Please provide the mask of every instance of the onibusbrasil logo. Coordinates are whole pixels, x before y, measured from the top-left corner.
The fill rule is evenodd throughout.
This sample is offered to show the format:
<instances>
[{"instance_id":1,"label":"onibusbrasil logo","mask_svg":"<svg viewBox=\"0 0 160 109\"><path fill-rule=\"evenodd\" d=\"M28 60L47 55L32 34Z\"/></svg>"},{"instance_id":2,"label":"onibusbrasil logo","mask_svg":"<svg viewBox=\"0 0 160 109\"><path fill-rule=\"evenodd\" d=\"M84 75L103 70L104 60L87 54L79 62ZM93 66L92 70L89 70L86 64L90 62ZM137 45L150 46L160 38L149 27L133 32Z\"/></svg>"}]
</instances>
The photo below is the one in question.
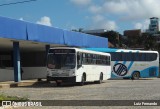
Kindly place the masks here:
<instances>
[{"instance_id":1,"label":"onibusbrasil logo","mask_svg":"<svg viewBox=\"0 0 160 109\"><path fill-rule=\"evenodd\" d=\"M42 106L42 102L38 101L2 101L1 106L2 104L2 108L13 107L26 107L33 106L31 107L36 106ZM0 107L0 109L1 109L1 108Z\"/></svg>"},{"instance_id":2,"label":"onibusbrasil logo","mask_svg":"<svg viewBox=\"0 0 160 109\"><path fill-rule=\"evenodd\" d=\"M119 76L124 76L128 73L128 69L127 68L124 64L118 63L114 65L113 68L114 73L115 73Z\"/></svg>"}]
</instances>

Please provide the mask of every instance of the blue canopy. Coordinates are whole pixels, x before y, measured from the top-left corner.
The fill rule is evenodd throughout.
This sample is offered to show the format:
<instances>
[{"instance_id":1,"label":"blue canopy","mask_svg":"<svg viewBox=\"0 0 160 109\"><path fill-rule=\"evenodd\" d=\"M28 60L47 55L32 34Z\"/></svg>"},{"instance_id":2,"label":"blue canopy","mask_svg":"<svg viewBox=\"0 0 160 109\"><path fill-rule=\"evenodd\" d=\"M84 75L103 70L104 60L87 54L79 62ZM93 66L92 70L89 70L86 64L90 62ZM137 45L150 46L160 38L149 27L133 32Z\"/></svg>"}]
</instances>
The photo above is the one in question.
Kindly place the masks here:
<instances>
[{"instance_id":1,"label":"blue canopy","mask_svg":"<svg viewBox=\"0 0 160 109\"><path fill-rule=\"evenodd\" d=\"M64 36L65 44L68 45L74 46L87 47L106 47L107 49L108 45L108 39L100 37L87 34L77 32L65 31L64 32Z\"/></svg>"},{"instance_id":2,"label":"blue canopy","mask_svg":"<svg viewBox=\"0 0 160 109\"><path fill-rule=\"evenodd\" d=\"M38 42L43 43L53 44L57 44L71 46L83 47L96 48L108 48L108 40L109 39L96 36L86 34L77 32L69 31L56 28L42 25L30 23L19 20L9 19L11 18L0 17L0 38L8 38L18 40L25 40Z\"/></svg>"},{"instance_id":3,"label":"blue canopy","mask_svg":"<svg viewBox=\"0 0 160 109\"><path fill-rule=\"evenodd\" d=\"M86 34L84 34L77 32L73 32L64 30L64 40L66 45L74 46L78 46L83 47L87 46L87 40L85 39L87 39L85 35Z\"/></svg>"},{"instance_id":4,"label":"blue canopy","mask_svg":"<svg viewBox=\"0 0 160 109\"><path fill-rule=\"evenodd\" d=\"M0 37L3 38L8 38L20 40L26 40L26 23L19 20L16 20L3 17L0 17Z\"/></svg>"},{"instance_id":5,"label":"blue canopy","mask_svg":"<svg viewBox=\"0 0 160 109\"><path fill-rule=\"evenodd\" d=\"M28 33L27 37L28 35L27 39L31 41L42 42L52 44L64 44L63 34L63 30L51 27L41 25L35 24L27 23L27 35Z\"/></svg>"}]
</instances>

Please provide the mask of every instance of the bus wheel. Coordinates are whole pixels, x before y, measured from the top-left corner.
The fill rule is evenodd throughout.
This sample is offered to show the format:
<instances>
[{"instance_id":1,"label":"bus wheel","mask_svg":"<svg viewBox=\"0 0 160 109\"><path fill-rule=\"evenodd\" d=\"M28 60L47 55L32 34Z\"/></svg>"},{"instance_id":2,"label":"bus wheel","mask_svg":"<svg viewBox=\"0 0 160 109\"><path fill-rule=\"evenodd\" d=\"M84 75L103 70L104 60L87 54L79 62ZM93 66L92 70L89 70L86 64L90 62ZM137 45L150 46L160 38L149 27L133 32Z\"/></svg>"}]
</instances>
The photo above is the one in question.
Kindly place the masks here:
<instances>
[{"instance_id":1,"label":"bus wheel","mask_svg":"<svg viewBox=\"0 0 160 109\"><path fill-rule=\"evenodd\" d=\"M85 75L83 73L82 79L80 83L81 86L83 86L85 82Z\"/></svg>"},{"instance_id":2,"label":"bus wheel","mask_svg":"<svg viewBox=\"0 0 160 109\"><path fill-rule=\"evenodd\" d=\"M103 74L101 72L100 77L98 83L99 84L101 84L103 79Z\"/></svg>"},{"instance_id":3,"label":"bus wheel","mask_svg":"<svg viewBox=\"0 0 160 109\"><path fill-rule=\"evenodd\" d=\"M137 80L140 78L140 73L138 72L134 72L132 75L132 79Z\"/></svg>"}]
</instances>

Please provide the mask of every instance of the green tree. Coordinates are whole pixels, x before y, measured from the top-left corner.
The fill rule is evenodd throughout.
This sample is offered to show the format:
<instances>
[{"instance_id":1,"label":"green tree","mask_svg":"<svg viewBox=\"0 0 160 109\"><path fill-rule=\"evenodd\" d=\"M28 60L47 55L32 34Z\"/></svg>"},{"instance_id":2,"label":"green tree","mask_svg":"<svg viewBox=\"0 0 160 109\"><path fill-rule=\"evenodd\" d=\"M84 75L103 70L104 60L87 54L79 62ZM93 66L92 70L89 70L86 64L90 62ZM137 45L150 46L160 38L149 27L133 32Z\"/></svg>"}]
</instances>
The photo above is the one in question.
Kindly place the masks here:
<instances>
[{"instance_id":1,"label":"green tree","mask_svg":"<svg viewBox=\"0 0 160 109\"><path fill-rule=\"evenodd\" d=\"M110 42L115 46L117 47L117 43L119 46L119 33L115 31L111 30L112 31L108 31L104 33L100 34L100 36L107 38L108 38L109 42Z\"/></svg>"},{"instance_id":2,"label":"green tree","mask_svg":"<svg viewBox=\"0 0 160 109\"><path fill-rule=\"evenodd\" d=\"M155 36L149 35L145 37L144 41L145 49L150 50L148 49L152 50L156 50L157 42L156 44L156 39L153 37Z\"/></svg>"}]
</instances>

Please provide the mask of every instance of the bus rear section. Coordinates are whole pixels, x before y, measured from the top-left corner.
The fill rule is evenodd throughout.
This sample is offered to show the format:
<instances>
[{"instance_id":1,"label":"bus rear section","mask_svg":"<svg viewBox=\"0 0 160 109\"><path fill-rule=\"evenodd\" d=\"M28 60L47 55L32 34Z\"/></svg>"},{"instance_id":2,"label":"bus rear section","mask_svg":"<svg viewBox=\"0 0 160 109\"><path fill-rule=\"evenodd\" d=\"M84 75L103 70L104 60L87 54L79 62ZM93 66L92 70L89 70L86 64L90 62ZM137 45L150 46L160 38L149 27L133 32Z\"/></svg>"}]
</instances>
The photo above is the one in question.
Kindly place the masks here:
<instances>
[{"instance_id":1,"label":"bus rear section","mask_svg":"<svg viewBox=\"0 0 160 109\"><path fill-rule=\"evenodd\" d=\"M57 85L61 85L62 82L64 82L79 83L80 85L84 85L85 82L94 81L101 83L102 81L107 79L110 78L111 74L111 70L110 61L111 61L110 54L107 53L95 52L87 50L83 50L75 48L55 48L49 50L47 61L47 80L50 81L56 81Z\"/></svg>"},{"instance_id":2,"label":"bus rear section","mask_svg":"<svg viewBox=\"0 0 160 109\"><path fill-rule=\"evenodd\" d=\"M134 79L145 78L158 77L159 75L159 53L156 51L150 51L136 50L122 49L118 49L100 48L87 48L90 50L104 52L109 53L111 54L111 58L112 74L111 78L113 79L115 78L119 78L130 79L128 78Z\"/></svg>"},{"instance_id":3,"label":"bus rear section","mask_svg":"<svg viewBox=\"0 0 160 109\"><path fill-rule=\"evenodd\" d=\"M103 80L107 80L107 79L111 78L111 59L110 54L106 53L90 51L91 50L78 50L77 52L77 56L80 57L77 61L77 69L76 73L77 75L77 79L76 77L77 81L75 82L79 82L82 86L84 83L84 82L88 82L93 81L100 84Z\"/></svg>"},{"instance_id":4,"label":"bus rear section","mask_svg":"<svg viewBox=\"0 0 160 109\"><path fill-rule=\"evenodd\" d=\"M131 50L119 50L121 51L113 52L111 53L112 57L112 78L114 78L121 77L125 79L129 78L134 79L145 78L158 77L159 73L159 56L158 52L154 51L149 51Z\"/></svg>"}]
</instances>

